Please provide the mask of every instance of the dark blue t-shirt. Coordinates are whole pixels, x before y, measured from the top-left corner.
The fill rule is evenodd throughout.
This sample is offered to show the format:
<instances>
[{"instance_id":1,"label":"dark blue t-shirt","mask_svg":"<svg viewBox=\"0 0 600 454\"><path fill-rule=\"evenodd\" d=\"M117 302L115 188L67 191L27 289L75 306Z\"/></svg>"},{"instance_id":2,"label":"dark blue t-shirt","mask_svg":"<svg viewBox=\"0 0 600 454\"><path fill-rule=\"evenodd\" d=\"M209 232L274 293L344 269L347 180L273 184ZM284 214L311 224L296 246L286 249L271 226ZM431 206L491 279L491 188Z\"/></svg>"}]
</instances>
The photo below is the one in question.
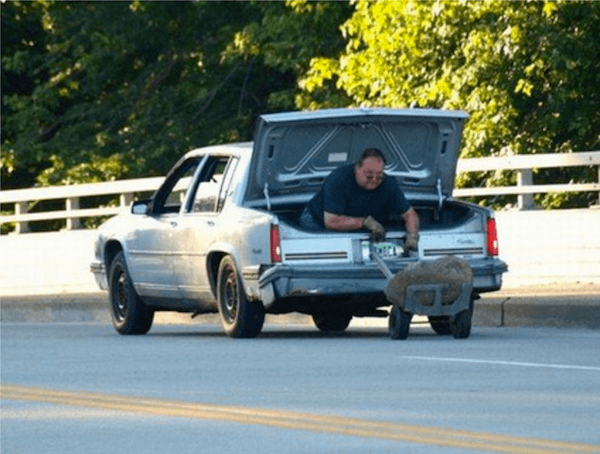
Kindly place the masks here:
<instances>
[{"instance_id":1,"label":"dark blue t-shirt","mask_svg":"<svg viewBox=\"0 0 600 454\"><path fill-rule=\"evenodd\" d=\"M324 228L324 212L353 217L362 217L371 216L381 223L385 223L394 214L403 214L410 209L410 205L406 199L403 192L394 178L385 175L381 184L375 190L367 190L359 186L355 178L354 165L348 164L338 168L331 173L320 190L309 202L308 209L315 220Z\"/></svg>"}]
</instances>

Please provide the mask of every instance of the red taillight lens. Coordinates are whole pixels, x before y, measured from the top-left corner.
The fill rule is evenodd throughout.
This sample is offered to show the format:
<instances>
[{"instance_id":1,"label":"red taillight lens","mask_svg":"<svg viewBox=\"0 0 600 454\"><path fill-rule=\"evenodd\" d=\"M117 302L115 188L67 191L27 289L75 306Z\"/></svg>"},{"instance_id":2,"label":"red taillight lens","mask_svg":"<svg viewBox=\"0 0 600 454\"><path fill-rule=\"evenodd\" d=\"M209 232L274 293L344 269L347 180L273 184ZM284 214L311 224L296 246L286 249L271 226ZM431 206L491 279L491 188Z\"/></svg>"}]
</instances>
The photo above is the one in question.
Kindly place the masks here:
<instances>
[{"instance_id":1,"label":"red taillight lens","mask_svg":"<svg viewBox=\"0 0 600 454\"><path fill-rule=\"evenodd\" d=\"M498 256L498 242L496 222L493 218L487 219L487 251L490 256Z\"/></svg>"},{"instance_id":2,"label":"red taillight lens","mask_svg":"<svg viewBox=\"0 0 600 454\"><path fill-rule=\"evenodd\" d=\"M281 249L280 236L279 229L277 225L271 225L270 238L270 250L271 258L272 262L281 262L282 257L281 256Z\"/></svg>"}]
</instances>

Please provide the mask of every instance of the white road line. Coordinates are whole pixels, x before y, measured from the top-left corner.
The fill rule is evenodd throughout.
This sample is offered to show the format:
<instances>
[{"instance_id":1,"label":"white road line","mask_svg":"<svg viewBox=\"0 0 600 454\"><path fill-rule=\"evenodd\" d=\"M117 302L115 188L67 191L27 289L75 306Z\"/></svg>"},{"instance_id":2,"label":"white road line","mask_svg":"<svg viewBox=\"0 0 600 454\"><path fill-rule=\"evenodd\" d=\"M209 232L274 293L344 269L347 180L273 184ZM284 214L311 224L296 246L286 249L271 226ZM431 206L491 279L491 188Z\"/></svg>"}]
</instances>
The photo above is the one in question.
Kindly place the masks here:
<instances>
[{"instance_id":1,"label":"white road line","mask_svg":"<svg viewBox=\"0 0 600 454\"><path fill-rule=\"evenodd\" d=\"M489 360L482 360L462 358L449 358L435 357L413 356L399 356L403 359L409 359L431 361L456 362L482 364L501 365L525 367L548 368L563 369L584 370L600 372L600 367L571 365L551 364L507 361Z\"/></svg>"}]
</instances>

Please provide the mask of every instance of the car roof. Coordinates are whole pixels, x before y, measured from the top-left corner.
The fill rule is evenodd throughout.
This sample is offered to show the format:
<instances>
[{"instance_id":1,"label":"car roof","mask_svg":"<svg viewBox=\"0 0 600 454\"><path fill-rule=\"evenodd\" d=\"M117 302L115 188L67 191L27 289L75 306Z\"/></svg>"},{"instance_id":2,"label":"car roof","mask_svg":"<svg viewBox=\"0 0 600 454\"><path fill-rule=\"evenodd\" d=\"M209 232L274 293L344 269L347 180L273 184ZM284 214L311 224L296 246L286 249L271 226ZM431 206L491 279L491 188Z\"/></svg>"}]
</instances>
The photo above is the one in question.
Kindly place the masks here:
<instances>
[{"instance_id":1,"label":"car roof","mask_svg":"<svg viewBox=\"0 0 600 454\"><path fill-rule=\"evenodd\" d=\"M251 154L253 147L253 142L240 142L236 143L230 143L197 148L190 151L185 154L185 159L192 157L208 154L219 155L221 154L226 155L234 154L236 155Z\"/></svg>"}]
</instances>

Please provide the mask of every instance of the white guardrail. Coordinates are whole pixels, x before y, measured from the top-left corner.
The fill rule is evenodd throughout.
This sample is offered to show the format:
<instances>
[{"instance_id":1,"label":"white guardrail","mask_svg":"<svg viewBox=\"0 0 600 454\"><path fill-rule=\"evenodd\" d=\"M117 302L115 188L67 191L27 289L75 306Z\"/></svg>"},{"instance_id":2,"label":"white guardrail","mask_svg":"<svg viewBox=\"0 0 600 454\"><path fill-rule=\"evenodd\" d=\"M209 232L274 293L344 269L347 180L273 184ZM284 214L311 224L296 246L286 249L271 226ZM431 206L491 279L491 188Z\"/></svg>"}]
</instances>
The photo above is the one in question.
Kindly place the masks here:
<instances>
[{"instance_id":1,"label":"white guardrail","mask_svg":"<svg viewBox=\"0 0 600 454\"><path fill-rule=\"evenodd\" d=\"M29 231L28 223L34 221L66 219L66 230L74 230L81 227L80 218L115 215L129 207L136 193L152 192L158 188L165 177L150 178L123 180L110 182L13 190L0 191L0 203L4 205L13 204L14 214L0 215L0 224L16 223L14 234L25 233ZM524 210L533 208L532 193L598 191L600 200L600 151L560 154L517 155L509 157L495 157L462 159L458 161L457 172L474 172L498 170L517 170L517 186L498 187L462 188L454 189L453 196L458 197L506 195L518 195L518 208ZM583 166L598 166L598 183L578 183L539 185L533 184L532 169L539 168L580 167ZM119 195L119 206L112 206L80 209L80 198L108 195ZM30 203L43 200L64 200L64 210L37 212L29 212Z\"/></svg>"}]
</instances>

